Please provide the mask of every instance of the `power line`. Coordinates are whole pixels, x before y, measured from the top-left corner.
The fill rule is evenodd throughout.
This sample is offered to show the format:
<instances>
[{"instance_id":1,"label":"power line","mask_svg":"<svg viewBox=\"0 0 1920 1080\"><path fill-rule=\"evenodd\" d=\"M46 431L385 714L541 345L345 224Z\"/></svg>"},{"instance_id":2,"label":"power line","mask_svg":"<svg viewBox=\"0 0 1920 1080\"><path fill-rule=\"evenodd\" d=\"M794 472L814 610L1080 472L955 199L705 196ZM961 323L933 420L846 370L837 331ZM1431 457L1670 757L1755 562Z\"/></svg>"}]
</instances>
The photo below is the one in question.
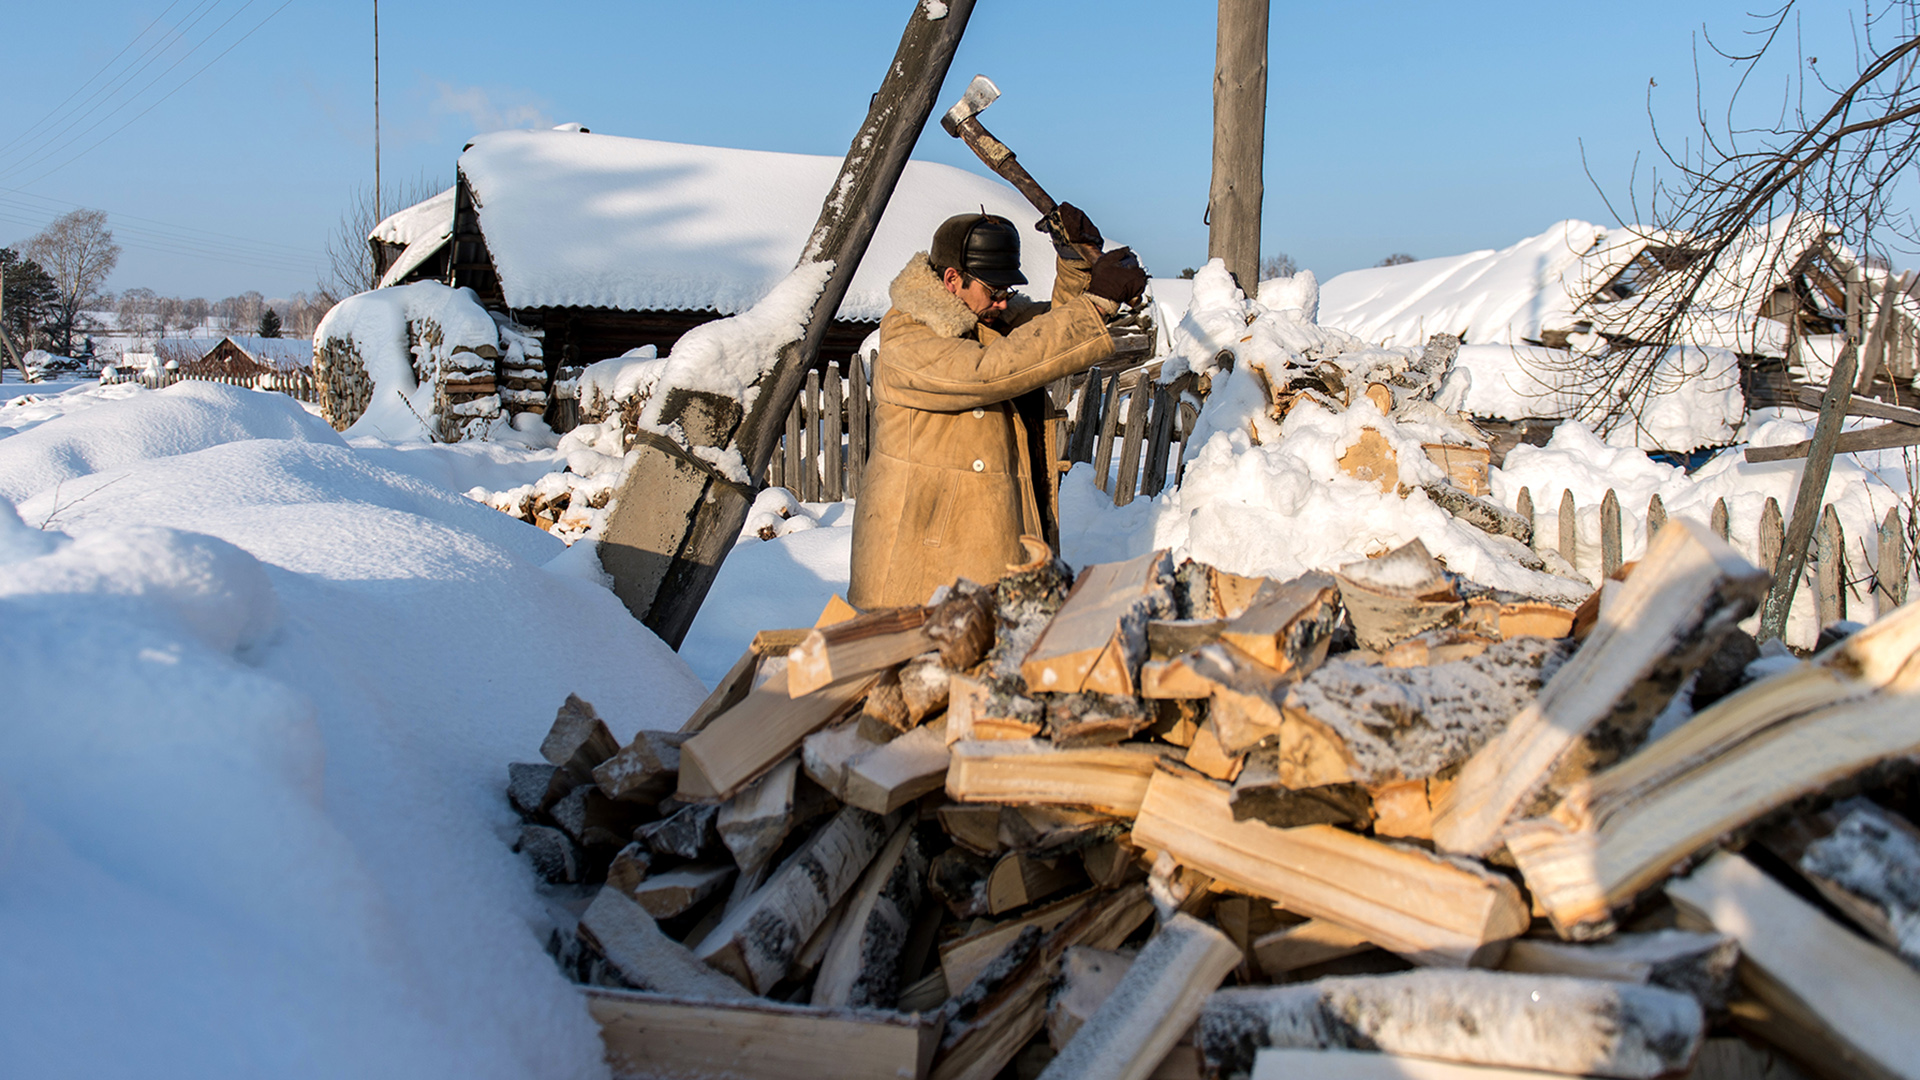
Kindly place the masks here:
<instances>
[{"instance_id":1,"label":"power line","mask_svg":"<svg viewBox=\"0 0 1920 1080\"><path fill-rule=\"evenodd\" d=\"M178 4L180 0L172 0L167 7L99 69L38 121L6 143L0 145L0 152L10 149L22 139L28 137L43 124L54 118L63 108L102 75L106 73L123 55L143 38Z\"/></svg>"},{"instance_id":2,"label":"power line","mask_svg":"<svg viewBox=\"0 0 1920 1080\"><path fill-rule=\"evenodd\" d=\"M229 243L267 249L267 253L305 254L311 251L310 247L266 241L169 222L42 196L18 189L0 188L0 205L13 204L18 208L34 212L37 208L22 204L19 199L26 199L56 207L67 207L75 209L96 209L108 214L116 223L130 221L181 234L183 239L196 240L203 236L214 244ZM44 213L56 213L49 209L38 209Z\"/></svg>"}]
</instances>

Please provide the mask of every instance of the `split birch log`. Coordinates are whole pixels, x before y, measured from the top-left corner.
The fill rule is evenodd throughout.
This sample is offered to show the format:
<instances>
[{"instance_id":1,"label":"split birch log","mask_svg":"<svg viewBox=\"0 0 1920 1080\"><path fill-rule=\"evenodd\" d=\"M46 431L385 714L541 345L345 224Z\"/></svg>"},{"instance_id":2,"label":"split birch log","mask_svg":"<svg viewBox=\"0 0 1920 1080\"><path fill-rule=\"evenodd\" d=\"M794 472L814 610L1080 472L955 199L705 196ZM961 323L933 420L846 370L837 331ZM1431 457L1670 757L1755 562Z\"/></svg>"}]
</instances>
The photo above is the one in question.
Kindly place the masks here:
<instances>
[{"instance_id":1,"label":"split birch log","mask_svg":"<svg viewBox=\"0 0 1920 1080\"><path fill-rule=\"evenodd\" d=\"M1360 953L1375 947L1364 935L1324 919L1310 919L1305 922L1275 930L1252 941L1252 952L1261 970L1277 982L1295 971Z\"/></svg>"},{"instance_id":2,"label":"split birch log","mask_svg":"<svg viewBox=\"0 0 1920 1080\"><path fill-rule=\"evenodd\" d=\"M702 730L713 717L734 706L749 693L759 678L765 653L757 647L760 635L756 634L755 645L749 647L715 686L713 690L681 725L677 732L683 735L692 735Z\"/></svg>"},{"instance_id":3,"label":"split birch log","mask_svg":"<svg viewBox=\"0 0 1920 1080\"><path fill-rule=\"evenodd\" d=\"M1400 640L1455 622L1465 609L1454 586L1418 538L1381 558L1346 564L1336 576L1343 604L1362 647L1382 652Z\"/></svg>"},{"instance_id":4,"label":"split birch log","mask_svg":"<svg viewBox=\"0 0 1920 1080\"><path fill-rule=\"evenodd\" d=\"M572 786L594 782L593 769L619 751L619 744L591 704L570 693L557 713L556 718L541 746L541 754L548 761L568 774Z\"/></svg>"},{"instance_id":5,"label":"split birch log","mask_svg":"<svg viewBox=\"0 0 1920 1080\"><path fill-rule=\"evenodd\" d=\"M1137 693L1137 672L1146 654L1146 625L1150 619L1165 614L1172 602L1160 579L1170 572L1165 549L1124 562L1087 567L1076 581L1066 601L1021 663L1021 673L1030 692L1060 693L1089 692L1131 696Z\"/></svg>"},{"instance_id":6,"label":"split birch log","mask_svg":"<svg viewBox=\"0 0 1920 1080\"><path fill-rule=\"evenodd\" d=\"M635 832L634 838L645 843L656 853L691 860L699 859L706 855L718 855L722 845L715 827L719 807L708 805L692 805L680 808L668 817L640 826Z\"/></svg>"},{"instance_id":7,"label":"split birch log","mask_svg":"<svg viewBox=\"0 0 1920 1080\"><path fill-rule=\"evenodd\" d=\"M1151 916L1152 906L1142 886L1132 886L1096 898L1040 939L1003 956L972 985L947 1004L949 1023L931 1074L931 1080L992 1080L1040 1029L1045 1019L1044 999L1065 949L1078 945L1111 950Z\"/></svg>"},{"instance_id":8,"label":"split birch log","mask_svg":"<svg viewBox=\"0 0 1920 1080\"><path fill-rule=\"evenodd\" d=\"M1416 963L1458 966L1497 959L1507 940L1526 930L1529 912L1512 883L1500 876L1449 862L1417 849L1396 847L1324 825L1280 830L1258 822L1234 820L1228 789L1201 776L1168 768L1154 774L1133 828L1134 844L1158 850L1245 893L1268 898L1301 915L1327 919L1366 935L1370 940Z\"/></svg>"},{"instance_id":9,"label":"split birch log","mask_svg":"<svg viewBox=\"0 0 1920 1080\"><path fill-rule=\"evenodd\" d=\"M1338 586L1329 575L1313 572L1284 583L1272 582L1263 585L1247 609L1220 628L1218 637L1276 672L1285 673L1297 668L1310 670L1324 660L1333 628L1340 614Z\"/></svg>"},{"instance_id":10,"label":"split birch log","mask_svg":"<svg viewBox=\"0 0 1920 1080\"><path fill-rule=\"evenodd\" d=\"M893 1008L899 997L900 958L922 897L928 861L914 836L912 821L899 825L849 896L848 908L826 950L810 998L813 1005Z\"/></svg>"},{"instance_id":11,"label":"split birch log","mask_svg":"<svg viewBox=\"0 0 1920 1080\"><path fill-rule=\"evenodd\" d=\"M1222 618L1167 620L1156 619L1149 622L1147 632L1149 657L1155 660L1165 660L1185 653L1218 639L1229 620Z\"/></svg>"},{"instance_id":12,"label":"split birch log","mask_svg":"<svg viewBox=\"0 0 1920 1080\"><path fill-rule=\"evenodd\" d=\"M1831 1074L1909 1080L1920 1076L1920 990L1920 973L1838 925L1738 856L1720 852L1689 876L1669 882L1665 892L1689 919L1738 939L1742 954L1740 976L1743 987L1782 1017L1782 1021L1830 1054Z\"/></svg>"},{"instance_id":13,"label":"split birch log","mask_svg":"<svg viewBox=\"0 0 1920 1080\"><path fill-rule=\"evenodd\" d=\"M890 820L855 807L845 808L807 840L750 899L728 915L703 942L695 954L760 995L784 977L800 946L812 936L885 842L892 830Z\"/></svg>"},{"instance_id":14,"label":"split birch log","mask_svg":"<svg viewBox=\"0 0 1920 1080\"><path fill-rule=\"evenodd\" d=\"M1510 817L1526 810L1550 781L1565 786L1635 748L1680 683L1757 604L1766 587L1766 578L1705 527L1681 518L1663 530L1625 586L1618 601L1574 657L1544 687L1537 700L1467 761L1457 780L1435 809L1434 840L1444 850L1482 855L1499 845L1501 831ZM1600 727L1603 745L1586 737Z\"/></svg>"},{"instance_id":15,"label":"split birch log","mask_svg":"<svg viewBox=\"0 0 1920 1080\"><path fill-rule=\"evenodd\" d=\"M608 797L619 800L655 803L673 793L677 783L680 764L680 748L686 737L676 733L641 731L635 735L633 741L593 769L592 778Z\"/></svg>"},{"instance_id":16,"label":"split birch log","mask_svg":"<svg viewBox=\"0 0 1920 1080\"><path fill-rule=\"evenodd\" d=\"M690 910L734 876L735 867L707 864L689 864L664 873L650 875L638 884L629 895L650 915L657 919L671 918Z\"/></svg>"},{"instance_id":17,"label":"split birch log","mask_svg":"<svg viewBox=\"0 0 1920 1080\"><path fill-rule=\"evenodd\" d=\"M1920 649L1920 606L1906 608L1835 645L1810 664L1764 679L1720 700L1647 749L1577 786L1549 816L1514 823L1504 837L1537 900L1565 937L1601 937L1612 925L1612 912L1654 887L1674 866L1720 839L1795 799L1822 792L1881 762L1920 753L1920 708L1915 710L1904 668Z\"/></svg>"},{"instance_id":18,"label":"split birch log","mask_svg":"<svg viewBox=\"0 0 1920 1080\"><path fill-rule=\"evenodd\" d=\"M569 792L568 781L558 767L548 763L517 763L509 763L509 778L507 790L510 803L525 818L534 817L546 811Z\"/></svg>"},{"instance_id":19,"label":"split birch log","mask_svg":"<svg viewBox=\"0 0 1920 1080\"><path fill-rule=\"evenodd\" d=\"M1251 1069L1255 1050L1265 1047L1307 1049L1366 1049L1466 1064L1542 1070L1557 1073L1648 1080L1686 1067L1702 1041L1704 1021L1699 1005L1687 995L1663 989L1587 979L1480 971L1415 971L1382 976L1334 977L1283 987L1221 989L1209 999L1198 1022L1197 1041L1210 1067L1222 1073Z\"/></svg>"},{"instance_id":20,"label":"split birch log","mask_svg":"<svg viewBox=\"0 0 1920 1080\"><path fill-rule=\"evenodd\" d=\"M1232 805L1235 820L1250 820L1281 828L1323 824L1351 825L1362 830L1370 824L1374 815L1370 793L1363 787L1349 783L1323 784L1296 789L1283 776L1282 760L1283 748L1275 739L1249 750L1233 786Z\"/></svg>"},{"instance_id":21,"label":"split birch log","mask_svg":"<svg viewBox=\"0 0 1920 1080\"><path fill-rule=\"evenodd\" d=\"M1005 849L1006 845L1000 838L999 823L1004 809L996 804L973 804L949 803L936 810L937 819L943 831L958 845L978 855L992 856Z\"/></svg>"},{"instance_id":22,"label":"split birch log","mask_svg":"<svg viewBox=\"0 0 1920 1080\"><path fill-rule=\"evenodd\" d=\"M1044 710L1035 700L1023 696L1006 694L977 679L957 674L950 676L946 732L949 745L966 739L983 740L1011 740L1032 738L1042 732L1044 724Z\"/></svg>"},{"instance_id":23,"label":"split birch log","mask_svg":"<svg viewBox=\"0 0 1920 1080\"><path fill-rule=\"evenodd\" d=\"M1468 1065L1365 1051L1263 1048L1257 1052L1249 1080L1560 1080L1565 1074L1537 1070Z\"/></svg>"},{"instance_id":24,"label":"split birch log","mask_svg":"<svg viewBox=\"0 0 1920 1080\"><path fill-rule=\"evenodd\" d=\"M1512 942L1500 968L1513 972L1561 975L1656 986L1687 993L1715 1013L1725 1008L1739 955L1738 942L1724 934L1668 929L1654 932L1619 934L1594 944L1575 944L1536 938L1522 938Z\"/></svg>"},{"instance_id":25,"label":"split birch log","mask_svg":"<svg viewBox=\"0 0 1920 1080\"><path fill-rule=\"evenodd\" d=\"M1122 835L1126 828L1118 818L1105 814L1060 807L1027 805L1002 807L997 820L997 840L1002 847L1019 851L1032 857L1049 858L1060 853L1079 850Z\"/></svg>"},{"instance_id":26,"label":"split birch log","mask_svg":"<svg viewBox=\"0 0 1920 1080\"><path fill-rule=\"evenodd\" d=\"M650 915L633 900L612 887L602 888L579 922L578 935L611 963L624 979L638 989L689 998L746 999L753 997L737 983L697 960L689 950L663 933Z\"/></svg>"},{"instance_id":27,"label":"split birch log","mask_svg":"<svg viewBox=\"0 0 1920 1080\"><path fill-rule=\"evenodd\" d=\"M802 744L801 760L807 776L836 798L845 801L848 769L859 758L888 744L869 737L859 722L847 722L810 734Z\"/></svg>"},{"instance_id":28,"label":"split birch log","mask_svg":"<svg viewBox=\"0 0 1920 1080\"><path fill-rule=\"evenodd\" d=\"M1077 859L1062 858L1043 860L1015 851L1000 857L987 877L987 915L1003 915L1075 886L1085 887L1086 881Z\"/></svg>"},{"instance_id":29,"label":"split birch log","mask_svg":"<svg viewBox=\"0 0 1920 1080\"><path fill-rule=\"evenodd\" d=\"M683 744L677 797L687 802L718 802L729 798L797 749L808 735L850 711L864 695L876 677L870 673L834 683L797 699L788 693L787 673L783 668Z\"/></svg>"},{"instance_id":30,"label":"split birch log","mask_svg":"<svg viewBox=\"0 0 1920 1080\"><path fill-rule=\"evenodd\" d=\"M799 772L799 759L790 757L719 808L715 822L717 832L738 866L748 869L758 866L773 855L784 841L794 823L794 801Z\"/></svg>"},{"instance_id":31,"label":"split birch log","mask_svg":"<svg viewBox=\"0 0 1920 1080\"><path fill-rule=\"evenodd\" d=\"M1808 845L1795 865L1825 898L1873 936L1903 957L1911 965L1920 969L1920 829L1864 799L1836 808L1840 820L1830 833Z\"/></svg>"},{"instance_id":32,"label":"split birch log","mask_svg":"<svg viewBox=\"0 0 1920 1080\"><path fill-rule=\"evenodd\" d=\"M835 625L814 629L788 655L788 693L795 699L842 680L859 675L872 674L902 663L934 648L936 643L923 631L930 609L922 607L904 607L870 613Z\"/></svg>"},{"instance_id":33,"label":"split birch log","mask_svg":"<svg viewBox=\"0 0 1920 1080\"><path fill-rule=\"evenodd\" d=\"M1241 960L1241 950L1222 932L1186 914L1176 914L1155 934L1092 1017L1041 1074L1041 1080L1145 1080L1197 1018L1209 995Z\"/></svg>"},{"instance_id":34,"label":"split birch log","mask_svg":"<svg viewBox=\"0 0 1920 1080\"><path fill-rule=\"evenodd\" d=\"M1283 720L1280 703L1304 670L1298 668L1286 674L1277 672L1224 641L1205 646L1175 662L1185 664L1193 677L1209 684L1209 717L1224 753L1240 754L1268 738L1279 734Z\"/></svg>"},{"instance_id":35,"label":"split birch log","mask_svg":"<svg viewBox=\"0 0 1920 1080\"><path fill-rule=\"evenodd\" d=\"M1135 951L1112 951L1076 946L1063 953L1058 986L1048 1002L1046 1029L1049 1043L1056 1052L1064 1048L1113 992L1133 962Z\"/></svg>"},{"instance_id":36,"label":"split birch log","mask_svg":"<svg viewBox=\"0 0 1920 1080\"><path fill-rule=\"evenodd\" d=\"M943 786L948 770L950 752L945 739L945 720L938 720L914 730L882 746L869 750L848 762L845 768L843 801L876 813L890 813Z\"/></svg>"},{"instance_id":37,"label":"split birch log","mask_svg":"<svg viewBox=\"0 0 1920 1080\"><path fill-rule=\"evenodd\" d=\"M1148 744L1062 749L1034 740L1012 741L968 741L953 745L946 781L947 795L957 801L1076 806L1128 818L1137 813L1151 774L1170 749Z\"/></svg>"},{"instance_id":38,"label":"split birch log","mask_svg":"<svg viewBox=\"0 0 1920 1080\"><path fill-rule=\"evenodd\" d=\"M1245 755L1231 755L1224 750L1217 735L1211 717L1199 726L1183 760L1186 766L1212 778L1227 782L1234 782L1242 771L1246 760Z\"/></svg>"},{"instance_id":39,"label":"split birch log","mask_svg":"<svg viewBox=\"0 0 1920 1080\"><path fill-rule=\"evenodd\" d=\"M946 708L949 703L951 672L941 661L938 653L929 653L916 658L903 665L898 674L898 683L909 726L917 726L925 722L928 717Z\"/></svg>"},{"instance_id":40,"label":"split birch log","mask_svg":"<svg viewBox=\"0 0 1920 1080\"><path fill-rule=\"evenodd\" d=\"M1100 893L1089 891L1064 898L1021 915L955 939L940 947L939 960L949 986L957 991L965 990L1031 926L1048 933L1081 910Z\"/></svg>"},{"instance_id":41,"label":"split birch log","mask_svg":"<svg viewBox=\"0 0 1920 1080\"><path fill-rule=\"evenodd\" d=\"M885 1011L817 1008L762 1001L738 1002L680 998L638 992L590 988L586 990L588 1009L600 1026L609 1066L621 1077L777 1077L781 1080L910 1080L925 1076L940 1035L934 1018Z\"/></svg>"},{"instance_id":42,"label":"split birch log","mask_svg":"<svg viewBox=\"0 0 1920 1080\"><path fill-rule=\"evenodd\" d=\"M1155 718L1148 706L1137 697L1087 693L1049 695L1046 700L1045 717L1047 735L1054 744L1066 748L1115 744L1152 724Z\"/></svg>"},{"instance_id":43,"label":"split birch log","mask_svg":"<svg viewBox=\"0 0 1920 1080\"><path fill-rule=\"evenodd\" d=\"M644 845L637 841L628 844L615 855L608 869L606 884L631 897L651 872L652 857Z\"/></svg>"}]
</instances>

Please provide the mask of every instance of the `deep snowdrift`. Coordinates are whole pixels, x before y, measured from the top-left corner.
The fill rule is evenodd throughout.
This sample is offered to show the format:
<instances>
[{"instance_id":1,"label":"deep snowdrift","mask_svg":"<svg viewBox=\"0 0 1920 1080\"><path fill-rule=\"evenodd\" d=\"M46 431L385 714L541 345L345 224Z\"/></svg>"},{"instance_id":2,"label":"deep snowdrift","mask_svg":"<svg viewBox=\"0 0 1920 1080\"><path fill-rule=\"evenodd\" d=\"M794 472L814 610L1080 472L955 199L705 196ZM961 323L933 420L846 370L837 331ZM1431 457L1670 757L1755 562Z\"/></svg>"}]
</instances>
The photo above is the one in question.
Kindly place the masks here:
<instances>
[{"instance_id":1,"label":"deep snowdrift","mask_svg":"<svg viewBox=\"0 0 1920 1080\"><path fill-rule=\"evenodd\" d=\"M705 693L686 667L599 585L568 572L580 552L482 505L383 467L295 422L283 438L220 443L251 414L293 403L246 390L221 418L178 411L178 387L51 419L34 431L44 444L80 443L109 407L135 432L172 426L178 438L144 442L140 456L38 491L13 510L0 502L0 655L8 656L7 705L0 737L0 1055L17 1075L344 1076L589 1076L603 1073L596 1027L540 946L545 912L524 862L508 850L515 824L502 794L506 762L531 757L566 692L591 699L623 739L641 726L676 726Z\"/></svg>"}]
</instances>

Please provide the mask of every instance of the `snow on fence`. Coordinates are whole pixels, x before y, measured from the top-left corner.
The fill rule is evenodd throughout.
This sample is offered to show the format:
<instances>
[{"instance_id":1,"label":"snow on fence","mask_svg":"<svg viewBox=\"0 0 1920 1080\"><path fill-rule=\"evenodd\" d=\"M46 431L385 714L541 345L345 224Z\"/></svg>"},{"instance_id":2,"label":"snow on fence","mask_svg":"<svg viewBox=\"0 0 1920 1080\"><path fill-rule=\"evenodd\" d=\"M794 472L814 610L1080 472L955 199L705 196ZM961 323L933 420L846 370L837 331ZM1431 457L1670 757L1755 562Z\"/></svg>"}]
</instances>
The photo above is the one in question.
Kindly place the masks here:
<instances>
[{"instance_id":1,"label":"snow on fence","mask_svg":"<svg viewBox=\"0 0 1920 1080\"><path fill-rule=\"evenodd\" d=\"M1906 602L1913 570L1911 540L1912 516L1895 507L1888 510L1873 538L1872 558L1865 540L1857 540L1855 557L1849 558L1845 534L1834 505L1826 504L1815 533L1809 566L1820 627L1848 618L1850 594L1872 601L1872 610L1858 613L1865 622ZM1621 507L1615 491L1608 489L1600 506L1600 570L1609 579L1624 565ZM1785 530L1781 507L1773 497L1766 498L1757 529L1758 565L1772 574L1784 544ZM1563 491L1555 516L1559 530L1554 548L1569 565L1576 565L1579 512L1571 491ZM1513 510L1535 526L1535 548L1545 548L1551 540L1537 527L1530 489L1520 488ZM1649 500L1644 519L1647 543L1668 518L1658 493ZM1710 528L1723 539L1731 538L1727 501L1722 497L1712 506Z\"/></svg>"},{"instance_id":2,"label":"snow on fence","mask_svg":"<svg viewBox=\"0 0 1920 1080\"><path fill-rule=\"evenodd\" d=\"M304 368L284 368L253 375L231 375L172 370L157 372L125 372L103 373L100 378L101 385L135 384L157 390L185 381L208 382L285 394L303 402L314 403L316 399L311 371Z\"/></svg>"},{"instance_id":3,"label":"snow on fence","mask_svg":"<svg viewBox=\"0 0 1920 1080\"><path fill-rule=\"evenodd\" d=\"M1112 495L1116 505L1127 505L1137 496L1152 497L1179 483L1181 460L1174 446L1183 446L1197 423L1198 405L1190 397L1196 380L1190 373L1165 384L1159 382L1160 363L1110 369L1097 368L1047 386L1049 440L1061 471L1074 462L1092 464L1096 486ZM867 377L871 358L855 357L843 373L839 363L810 373L787 418L785 432L762 477L768 485L786 487L804 502L834 501L857 496L872 433L871 388Z\"/></svg>"}]
</instances>

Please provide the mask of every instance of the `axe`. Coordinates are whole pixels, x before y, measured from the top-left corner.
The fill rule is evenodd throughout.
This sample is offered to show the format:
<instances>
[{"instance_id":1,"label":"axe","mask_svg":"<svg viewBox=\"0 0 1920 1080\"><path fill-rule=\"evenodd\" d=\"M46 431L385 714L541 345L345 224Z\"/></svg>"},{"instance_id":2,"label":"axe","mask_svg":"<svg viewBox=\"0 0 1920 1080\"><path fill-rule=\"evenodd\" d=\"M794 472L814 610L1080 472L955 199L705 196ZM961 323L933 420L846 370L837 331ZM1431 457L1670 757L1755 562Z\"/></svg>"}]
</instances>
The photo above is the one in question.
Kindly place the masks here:
<instances>
[{"instance_id":1,"label":"axe","mask_svg":"<svg viewBox=\"0 0 1920 1080\"><path fill-rule=\"evenodd\" d=\"M1064 236L1057 203L1018 162L1015 153L984 128L977 116L999 98L1000 92L992 80L983 75L975 75L959 102L942 117L941 124L948 134L964 140L985 164L1021 192L1041 214L1056 239ZM1102 252L1090 244L1068 243L1089 264L1098 259Z\"/></svg>"}]
</instances>

